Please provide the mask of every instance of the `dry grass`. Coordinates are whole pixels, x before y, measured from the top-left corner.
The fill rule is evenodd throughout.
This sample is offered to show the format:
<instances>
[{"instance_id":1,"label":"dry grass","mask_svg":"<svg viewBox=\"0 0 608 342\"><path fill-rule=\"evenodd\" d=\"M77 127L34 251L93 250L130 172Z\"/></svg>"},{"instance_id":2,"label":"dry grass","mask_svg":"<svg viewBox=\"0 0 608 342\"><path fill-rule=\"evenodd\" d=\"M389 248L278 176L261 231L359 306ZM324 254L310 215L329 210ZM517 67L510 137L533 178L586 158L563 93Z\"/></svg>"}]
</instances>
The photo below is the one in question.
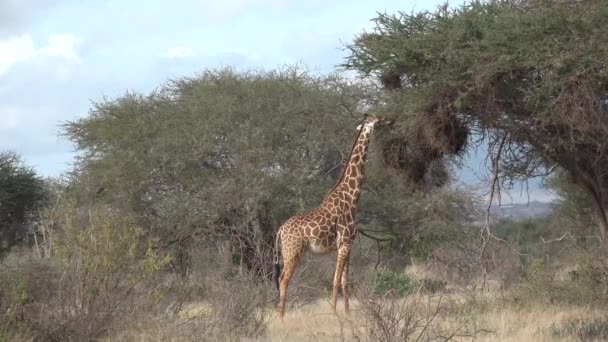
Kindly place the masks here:
<instances>
[{"instance_id":1,"label":"dry grass","mask_svg":"<svg viewBox=\"0 0 608 342\"><path fill-rule=\"evenodd\" d=\"M431 316L429 327L430 333L420 340L443 340L454 333L453 341L579 341L575 335L566 336L555 333L562 327L566 327L571 322L602 320L606 315L601 310L575 306L547 305L533 304L525 305L502 301L497 293L486 292L467 293L453 291L449 294L435 295L411 295L405 299L389 301L393 304L399 302L404 304L395 307L410 309L415 316L427 319ZM257 337L240 338L241 341L337 341L370 340L369 336L365 336L365 329L370 319L365 310L365 303L360 300L353 300L351 305L353 309L350 315L345 315L341 301L338 305L338 315L332 312L328 298L288 311L283 321L279 320L276 312L271 310L264 334ZM208 303L194 303L184 307L181 313L173 319L160 320L154 321L150 326L136 328L110 339L114 341L181 341L208 340L204 336L208 322L202 317L209 317L213 307ZM437 311L436 317L431 315Z\"/></svg>"},{"instance_id":2,"label":"dry grass","mask_svg":"<svg viewBox=\"0 0 608 342\"><path fill-rule=\"evenodd\" d=\"M457 341L577 341L576 336L560 337L554 336L555 327L561 327L572 321L587 320L604 317L602 312L596 309L589 309L578 307L569 307L553 306L525 308L519 309L513 306L495 307L487 311L466 313L458 315L454 314L449 317L440 317L435 328L441 327L445 331L459 332L458 334L465 334L463 327L467 320L478 330L474 338L465 336L453 337ZM348 326L348 320L359 321L364 319L361 312L356 310L360 303L354 302L355 310L349 319L339 312L338 316L333 314L328 302L320 301L315 304L288 313L282 323L277 317L273 316L267 329L267 334L255 341L347 341L353 339L353 335Z\"/></svg>"},{"instance_id":3,"label":"dry grass","mask_svg":"<svg viewBox=\"0 0 608 342\"><path fill-rule=\"evenodd\" d=\"M345 315L342 301L338 302L338 314L333 313L328 297L292 306L282 322L273 308L272 293L268 293L266 286L257 286L237 277L228 283L221 281L216 285L208 279L204 282L209 293L205 297L191 298L192 302L183 306L177 314L170 312L151 312L140 319L123 324L109 332L104 341L254 341L446 341L599 341L608 338L608 317L602 309L580 305L548 304L542 301L528 300L518 292L501 291L499 286L488 286L489 290L482 291L450 284L438 293L416 292L404 298L379 298L368 293L362 283L357 286L351 304L351 315ZM431 279L439 280L441 276L423 264L409 267L403 271L414 280ZM242 312L254 312L248 316Z\"/></svg>"},{"instance_id":4,"label":"dry grass","mask_svg":"<svg viewBox=\"0 0 608 342\"><path fill-rule=\"evenodd\" d=\"M575 322L591 322L605 319L606 315L600 309L581 306L550 305L537 302L523 302L515 300L513 294L502 292L490 283L489 290L482 291L448 286L441 294L422 294L410 295L404 300L393 300L391 304L395 307L413 311L417 319L429 323L429 329L434 330L420 340L443 340L453 334L454 341L578 341L575 330L570 336L558 333ZM282 322L273 314L270 318L266 333L256 341L316 341L369 340L365 335L365 326L369 326L370 316L365 311L365 302L369 299L359 293L359 299L352 302L352 312L350 316L344 315L342 303L338 302L338 315L333 314L328 299L320 300L313 304L289 311ZM438 275L424 265L411 265L404 272L414 279L437 279ZM360 328L353 331L352 326ZM404 302L399 306L398 301Z\"/></svg>"},{"instance_id":5,"label":"dry grass","mask_svg":"<svg viewBox=\"0 0 608 342\"><path fill-rule=\"evenodd\" d=\"M591 320L602 316L601 311L575 307L569 307L549 306L547 307L535 307L522 309L506 308L496 308L479 316L481 317L480 324L489 330L494 331L494 334L484 336L475 340L483 341L576 341L575 336L570 336L563 338L558 337L554 335L554 327L558 327L563 326L569 322L577 320Z\"/></svg>"},{"instance_id":6,"label":"dry grass","mask_svg":"<svg viewBox=\"0 0 608 342\"><path fill-rule=\"evenodd\" d=\"M339 315L335 315L332 310L329 300L320 300L313 304L294 310L287 312L282 322L275 313L271 318L267 330L267 334L257 340L259 341L335 341L348 340L352 335L346 325L345 319ZM356 308L360 304L356 301L351 301L351 305ZM357 316L357 311L352 314Z\"/></svg>"}]
</instances>

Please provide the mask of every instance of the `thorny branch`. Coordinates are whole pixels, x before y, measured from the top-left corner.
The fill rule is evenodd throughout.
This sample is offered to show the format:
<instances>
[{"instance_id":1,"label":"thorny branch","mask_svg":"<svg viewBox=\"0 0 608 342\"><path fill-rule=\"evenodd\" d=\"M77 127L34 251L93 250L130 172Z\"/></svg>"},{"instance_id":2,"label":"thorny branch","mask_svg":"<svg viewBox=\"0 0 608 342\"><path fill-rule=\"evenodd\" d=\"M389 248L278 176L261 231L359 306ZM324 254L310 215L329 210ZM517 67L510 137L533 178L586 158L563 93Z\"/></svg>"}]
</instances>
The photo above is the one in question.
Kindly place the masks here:
<instances>
[{"instance_id":1,"label":"thorny branch","mask_svg":"<svg viewBox=\"0 0 608 342\"><path fill-rule=\"evenodd\" d=\"M491 186L486 213L485 223L481 230L480 235L481 239L480 260L483 271L483 287L485 287L485 282L487 271L483 258L485 251L490 239L493 238L502 241L503 240L493 235L490 230L490 224L491 208L495 195L497 195L500 204L500 193L499 170L500 159L507 139L507 135L503 135L498 145L492 143L489 148L488 155L491 161L492 173Z\"/></svg>"},{"instance_id":2,"label":"thorny branch","mask_svg":"<svg viewBox=\"0 0 608 342\"><path fill-rule=\"evenodd\" d=\"M566 238L566 237L570 236L570 233L565 233L565 234L558 238L547 240L545 240L541 235L540 240L544 243L542 244L547 244L555 242L560 242Z\"/></svg>"}]
</instances>

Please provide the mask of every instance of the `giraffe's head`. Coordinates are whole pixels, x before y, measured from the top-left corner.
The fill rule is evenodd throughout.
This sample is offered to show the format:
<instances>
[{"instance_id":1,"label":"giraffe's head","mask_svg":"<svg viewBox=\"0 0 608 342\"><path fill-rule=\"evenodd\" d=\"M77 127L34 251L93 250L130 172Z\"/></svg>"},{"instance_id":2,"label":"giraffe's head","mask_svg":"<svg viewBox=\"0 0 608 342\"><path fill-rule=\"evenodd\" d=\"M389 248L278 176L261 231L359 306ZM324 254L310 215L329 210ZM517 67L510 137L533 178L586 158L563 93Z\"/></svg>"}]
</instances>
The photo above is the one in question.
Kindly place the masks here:
<instances>
[{"instance_id":1,"label":"giraffe's head","mask_svg":"<svg viewBox=\"0 0 608 342\"><path fill-rule=\"evenodd\" d=\"M377 126L384 125L389 125L393 123L393 121L389 119L385 118L381 116L372 115L368 115L366 114L365 118L362 124L361 124L357 127L357 131L363 129L367 132L372 132Z\"/></svg>"}]
</instances>

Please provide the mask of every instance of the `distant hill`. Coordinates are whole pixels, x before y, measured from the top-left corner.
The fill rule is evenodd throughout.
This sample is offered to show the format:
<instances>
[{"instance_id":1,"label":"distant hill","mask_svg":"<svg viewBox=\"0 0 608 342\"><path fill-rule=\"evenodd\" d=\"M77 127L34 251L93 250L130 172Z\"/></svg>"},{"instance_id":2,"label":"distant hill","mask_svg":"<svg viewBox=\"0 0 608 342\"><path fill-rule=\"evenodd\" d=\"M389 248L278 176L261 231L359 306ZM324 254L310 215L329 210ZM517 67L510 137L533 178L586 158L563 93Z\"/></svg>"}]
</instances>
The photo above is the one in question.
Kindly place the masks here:
<instances>
[{"instance_id":1,"label":"distant hill","mask_svg":"<svg viewBox=\"0 0 608 342\"><path fill-rule=\"evenodd\" d=\"M491 214L497 219L503 219L515 221L526 219L548 217L553 211L557 204L554 202L546 202L532 201L528 203L519 203L507 204L499 206L491 206Z\"/></svg>"}]
</instances>

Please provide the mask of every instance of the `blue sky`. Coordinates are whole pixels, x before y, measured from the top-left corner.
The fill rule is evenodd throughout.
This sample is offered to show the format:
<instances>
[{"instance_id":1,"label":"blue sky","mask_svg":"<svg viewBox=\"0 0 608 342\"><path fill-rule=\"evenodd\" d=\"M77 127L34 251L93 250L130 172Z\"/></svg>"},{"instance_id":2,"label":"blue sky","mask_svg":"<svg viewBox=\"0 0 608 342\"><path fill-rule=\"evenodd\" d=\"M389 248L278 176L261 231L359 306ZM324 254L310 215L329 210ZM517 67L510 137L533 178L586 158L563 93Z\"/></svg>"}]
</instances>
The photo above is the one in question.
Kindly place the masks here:
<instances>
[{"instance_id":1,"label":"blue sky","mask_svg":"<svg viewBox=\"0 0 608 342\"><path fill-rule=\"evenodd\" d=\"M104 95L115 97L129 90L147 92L172 77L192 75L205 68L232 66L239 68L272 68L286 64L302 63L315 71L330 73L346 54L341 47L359 33L374 26L370 21L376 13L432 9L444 1L348 0L225 0L221 1L191 0L165 2L157 1L79 0L0 0L0 150L15 150L43 176L56 176L69 169L74 150L68 141L58 137L60 123L86 115L91 101L99 100ZM469 183L475 181L473 174L483 172L474 161L462 172ZM543 199L542 190L535 198Z\"/></svg>"}]
</instances>

